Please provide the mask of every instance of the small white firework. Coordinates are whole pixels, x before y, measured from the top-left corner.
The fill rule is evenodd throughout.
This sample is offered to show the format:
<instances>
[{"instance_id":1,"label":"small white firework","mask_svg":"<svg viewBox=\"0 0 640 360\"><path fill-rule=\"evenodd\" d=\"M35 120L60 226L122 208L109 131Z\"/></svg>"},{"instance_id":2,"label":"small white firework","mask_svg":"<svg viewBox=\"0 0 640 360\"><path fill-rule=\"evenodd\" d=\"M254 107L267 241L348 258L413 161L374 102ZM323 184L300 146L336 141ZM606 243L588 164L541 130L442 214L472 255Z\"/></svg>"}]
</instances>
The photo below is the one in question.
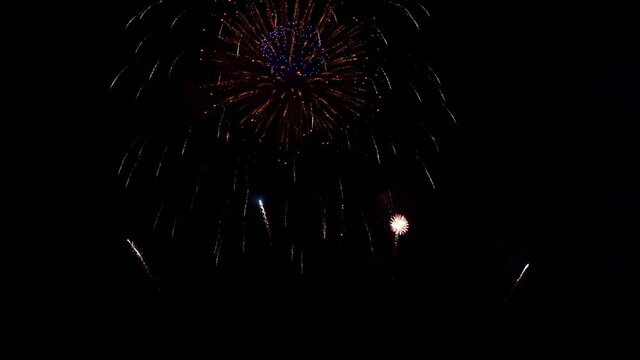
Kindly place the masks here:
<instances>
[{"instance_id":1,"label":"small white firework","mask_svg":"<svg viewBox=\"0 0 640 360\"><path fill-rule=\"evenodd\" d=\"M398 214L394 215L393 215L390 221L390 225L391 229L396 236L400 236L405 234L408 232L409 226L408 220L407 220L405 216Z\"/></svg>"}]
</instances>

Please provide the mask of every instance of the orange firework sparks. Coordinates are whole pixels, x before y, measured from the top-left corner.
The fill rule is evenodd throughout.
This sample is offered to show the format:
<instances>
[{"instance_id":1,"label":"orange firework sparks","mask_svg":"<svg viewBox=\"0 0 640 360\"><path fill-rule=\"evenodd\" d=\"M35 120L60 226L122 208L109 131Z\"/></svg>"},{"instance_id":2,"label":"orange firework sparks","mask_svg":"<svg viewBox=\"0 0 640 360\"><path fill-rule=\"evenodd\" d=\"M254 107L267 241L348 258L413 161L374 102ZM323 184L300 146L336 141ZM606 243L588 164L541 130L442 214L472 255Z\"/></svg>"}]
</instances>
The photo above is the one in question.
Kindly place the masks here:
<instances>
[{"instance_id":1,"label":"orange firework sparks","mask_svg":"<svg viewBox=\"0 0 640 360\"><path fill-rule=\"evenodd\" d=\"M357 117L367 98L369 78L364 70L367 59L364 37L356 20L339 24L334 17L335 1L330 1L322 6L311 0L303 4L298 0L266 0L248 2L222 18L222 28L220 33L215 35L222 44L208 57L203 57L203 66L211 68L216 80L207 85L213 105L233 109L237 117L234 121L241 128L247 130L261 140L266 138L282 145L294 144L314 132L330 138L339 130L345 128L351 119Z\"/></svg>"}]
</instances>

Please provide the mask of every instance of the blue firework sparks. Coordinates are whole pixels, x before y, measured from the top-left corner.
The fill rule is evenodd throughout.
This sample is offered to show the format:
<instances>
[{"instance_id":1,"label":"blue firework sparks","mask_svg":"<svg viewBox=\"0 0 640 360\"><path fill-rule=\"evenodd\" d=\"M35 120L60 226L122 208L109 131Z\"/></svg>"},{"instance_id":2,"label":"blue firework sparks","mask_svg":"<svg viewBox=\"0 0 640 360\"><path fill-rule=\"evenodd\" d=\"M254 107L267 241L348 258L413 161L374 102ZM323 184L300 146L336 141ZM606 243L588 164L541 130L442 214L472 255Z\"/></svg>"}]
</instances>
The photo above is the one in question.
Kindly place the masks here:
<instances>
[{"instance_id":1,"label":"blue firework sparks","mask_svg":"<svg viewBox=\"0 0 640 360\"><path fill-rule=\"evenodd\" d=\"M260 51L273 75L289 82L293 82L297 79L301 80L318 75L326 65L326 56L322 47L322 43L319 31L313 26L301 24L300 22L290 22L285 26L278 26L273 30L261 36Z\"/></svg>"}]
</instances>

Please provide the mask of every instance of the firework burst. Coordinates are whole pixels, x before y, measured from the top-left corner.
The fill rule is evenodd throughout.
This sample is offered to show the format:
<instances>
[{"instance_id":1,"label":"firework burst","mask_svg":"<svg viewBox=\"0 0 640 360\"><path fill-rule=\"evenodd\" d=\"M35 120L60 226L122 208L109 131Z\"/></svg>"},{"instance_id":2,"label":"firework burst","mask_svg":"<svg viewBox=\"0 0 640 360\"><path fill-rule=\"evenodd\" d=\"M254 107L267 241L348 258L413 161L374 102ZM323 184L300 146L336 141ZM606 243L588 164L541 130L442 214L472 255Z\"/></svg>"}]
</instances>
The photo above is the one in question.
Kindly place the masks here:
<instances>
[{"instance_id":1,"label":"firework burst","mask_svg":"<svg viewBox=\"0 0 640 360\"><path fill-rule=\"evenodd\" d=\"M399 236L403 235L407 233L409 229L409 224L405 216L397 214L391 218L390 222L390 226L392 231L395 235Z\"/></svg>"},{"instance_id":2,"label":"firework burst","mask_svg":"<svg viewBox=\"0 0 640 360\"><path fill-rule=\"evenodd\" d=\"M393 246L393 253L394 257L397 253L397 250L400 236L404 235L408 232L409 228L409 223L405 216L398 214L394 214L390 220L389 224L392 231L394 235Z\"/></svg>"},{"instance_id":3,"label":"firework burst","mask_svg":"<svg viewBox=\"0 0 640 360\"><path fill-rule=\"evenodd\" d=\"M202 62L205 70L212 71L214 81L206 85L213 106L229 108L236 116L239 127L247 129L260 140L273 139L283 145L297 143L315 131L329 137L347 125L350 119L358 116L360 109L366 102L370 86L365 72L367 59L364 38L359 24L338 24L333 19L335 4L332 0L322 5L310 0L304 4L299 1L266 1L250 2L223 17L221 21L221 30L212 42L219 41L210 52L203 50Z\"/></svg>"},{"instance_id":4,"label":"firework burst","mask_svg":"<svg viewBox=\"0 0 640 360\"><path fill-rule=\"evenodd\" d=\"M364 7L355 2L341 5L331 0L244 0L240 1L163 1L147 7L126 23L126 31L136 38L131 47L136 59L115 71L104 87L134 97L135 118L149 123L145 133L133 135L116 169L132 205L126 204L130 224L123 226L127 237L135 236L158 277L163 277L162 268L169 268L169 254L180 254L214 264L219 269L238 269L238 263L272 254L300 274L320 270L321 254L350 246L371 254L389 247L387 221L398 209L431 196L437 181L436 173L426 167L439 150L433 131L451 124L438 77L422 58L409 54L413 39L419 37L430 14L419 4L372 0ZM408 231L408 221L399 214L392 221L394 256L399 237ZM416 179L415 192L404 188L398 179Z\"/></svg>"}]
</instances>

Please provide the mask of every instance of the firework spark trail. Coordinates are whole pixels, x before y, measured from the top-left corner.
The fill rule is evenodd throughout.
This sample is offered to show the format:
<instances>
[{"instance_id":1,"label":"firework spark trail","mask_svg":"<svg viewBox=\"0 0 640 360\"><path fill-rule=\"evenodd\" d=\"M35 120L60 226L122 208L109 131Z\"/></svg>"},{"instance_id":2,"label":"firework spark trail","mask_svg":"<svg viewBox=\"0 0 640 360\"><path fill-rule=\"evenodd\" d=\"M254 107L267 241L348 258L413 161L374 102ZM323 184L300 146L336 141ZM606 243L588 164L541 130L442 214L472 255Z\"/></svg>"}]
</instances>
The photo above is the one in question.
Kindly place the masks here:
<instances>
[{"instance_id":1,"label":"firework spark trail","mask_svg":"<svg viewBox=\"0 0 640 360\"><path fill-rule=\"evenodd\" d=\"M385 44L386 46L390 45L388 43L388 41L384 34L378 26L376 24L375 28L378 33Z\"/></svg>"},{"instance_id":2,"label":"firework spark trail","mask_svg":"<svg viewBox=\"0 0 640 360\"><path fill-rule=\"evenodd\" d=\"M293 184L296 184L296 173L297 175L296 168L296 162L295 157L292 161L292 170Z\"/></svg>"},{"instance_id":3,"label":"firework spark trail","mask_svg":"<svg viewBox=\"0 0 640 360\"><path fill-rule=\"evenodd\" d=\"M422 98L419 93L416 87L410 82L408 82L408 83L413 90L419 102L421 103L423 102Z\"/></svg>"},{"instance_id":4,"label":"firework spark trail","mask_svg":"<svg viewBox=\"0 0 640 360\"><path fill-rule=\"evenodd\" d=\"M152 34L148 34L142 39L136 48L134 54L137 55L143 45L146 41L151 35Z\"/></svg>"},{"instance_id":5,"label":"firework spark trail","mask_svg":"<svg viewBox=\"0 0 640 360\"><path fill-rule=\"evenodd\" d=\"M124 167L124 165L131 152L136 144L140 138L140 135L133 140L125 154L121 162L117 175L120 176Z\"/></svg>"},{"instance_id":6,"label":"firework spark trail","mask_svg":"<svg viewBox=\"0 0 640 360\"><path fill-rule=\"evenodd\" d=\"M186 10L183 10L180 14L176 16L172 22L170 28L170 32L174 28L176 24L183 15L185 14Z\"/></svg>"},{"instance_id":7,"label":"firework spark trail","mask_svg":"<svg viewBox=\"0 0 640 360\"><path fill-rule=\"evenodd\" d=\"M438 143L436 139L433 135L434 134L429 133L430 138L431 138L433 143L435 147L436 152L440 153L440 149Z\"/></svg>"},{"instance_id":8,"label":"firework spark trail","mask_svg":"<svg viewBox=\"0 0 640 360\"><path fill-rule=\"evenodd\" d=\"M240 163L240 159L238 159L236 163L236 165L234 169L234 173L232 181L232 185L231 192L234 193L236 192L237 185L238 179L238 174Z\"/></svg>"},{"instance_id":9,"label":"firework spark trail","mask_svg":"<svg viewBox=\"0 0 640 360\"><path fill-rule=\"evenodd\" d=\"M374 79L370 79L370 81L374 90L375 94L379 97L380 96L379 91L377 86L373 80Z\"/></svg>"},{"instance_id":10,"label":"firework spark trail","mask_svg":"<svg viewBox=\"0 0 640 360\"><path fill-rule=\"evenodd\" d=\"M327 240L327 212L326 208L323 207L322 226L322 240L325 241Z\"/></svg>"},{"instance_id":11,"label":"firework spark trail","mask_svg":"<svg viewBox=\"0 0 640 360\"><path fill-rule=\"evenodd\" d=\"M168 73L168 77L172 77L171 76L177 63L181 58L183 56L184 52L182 52L176 56L173 61L169 69Z\"/></svg>"},{"instance_id":12,"label":"firework spark trail","mask_svg":"<svg viewBox=\"0 0 640 360\"><path fill-rule=\"evenodd\" d=\"M392 194L390 189L387 185L387 195L388 200L387 202L388 206L388 210L391 215L392 210L394 207L394 203Z\"/></svg>"},{"instance_id":13,"label":"firework spark trail","mask_svg":"<svg viewBox=\"0 0 640 360\"><path fill-rule=\"evenodd\" d=\"M171 238L172 240L175 239L175 234L177 223L177 217L174 217L173 224L172 223Z\"/></svg>"},{"instance_id":14,"label":"firework spark trail","mask_svg":"<svg viewBox=\"0 0 640 360\"><path fill-rule=\"evenodd\" d=\"M155 72L157 69L159 65L164 58L161 58L156 62L151 71L147 81L151 81Z\"/></svg>"},{"instance_id":15,"label":"firework spark trail","mask_svg":"<svg viewBox=\"0 0 640 360\"><path fill-rule=\"evenodd\" d=\"M223 218L221 215L218 220L217 232L214 250L213 255L214 253L216 267L220 266L219 265L221 245L221 238L222 228Z\"/></svg>"},{"instance_id":16,"label":"firework spark trail","mask_svg":"<svg viewBox=\"0 0 640 360\"><path fill-rule=\"evenodd\" d=\"M151 135L148 135L141 147L138 153L137 159L134 163L125 183L125 189L127 189L129 185L133 175L143 155L144 151L145 148L149 140L150 136Z\"/></svg>"},{"instance_id":17,"label":"firework spark trail","mask_svg":"<svg viewBox=\"0 0 640 360\"><path fill-rule=\"evenodd\" d=\"M388 85L390 91L391 89L392 91L392 87L390 79L387 73L384 69L385 68L380 67L380 69L384 76Z\"/></svg>"},{"instance_id":18,"label":"firework spark trail","mask_svg":"<svg viewBox=\"0 0 640 360\"><path fill-rule=\"evenodd\" d=\"M222 124L225 117L226 112L226 108L223 104L222 107L222 111L219 122L217 132L217 138L221 138Z\"/></svg>"},{"instance_id":19,"label":"firework spark trail","mask_svg":"<svg viewBox=\"0 0 640 360\"><path fill-rule=\"evenodd\" d=\"M139 19L142 20L143 20L144 16L154 7L162 3L162 1L158 1L154 3L153 3L150 5L144 10L140 13L140 15Z\"/></svg>"},{"instance_id":20,"label":"firework spark trail","mask_svg":"<svg viewBox=\"0 0 640 360\"><path fill-rule=\"evenodd\" d=\"M155 176L157 178L158 178L163 164L165 158L168 150L169 145L167 145L164 150L159 161Z\"/></svg>"},{"instance_id":21,"label":"firework spark trail","mask_svg":"<svg viewBox=\"0 0 640 360\"><path fill-rule=\"evenodd\" d=\"M427 8L421 4L420 3L416 4L424 11L428 18L432 17L431 16L431 15Z\"/></svg>"},{"instance_id":22,"label":"firework spark trail","mask_svg":"<svg viewBox=\"0 0 640 360\"><path fill-rule=\"evenodd\" d=\"M450 116L454 123L455 124L457 125L458 123L454 115L447 106L446 108L445 108Z\"/></svg>"},{"instance_id":23,"label":"firework spark trail","mask_svg":"<svg viewBox=\"0 0 640 360\"><path fill-rule=\"evenodd\" d=\"M398 3L393 3L397 6L403 9L409 18L411 19L415 26L418 31L420 30L420 27L418 23L407 7L404 6Z\"/></svg>"},{"instance_id":24,"label":"firework spark trail","mask_svg":"<svg viewBox=\"0 0 640 360\"><path fill-rule=\"evenodd\" d=\"M199 193L201 181L201 177L200 176L197 180L195 188L193 195L191 199L190 207L190 211L193 211L196 198Z\"/></svg>"},{"instance_id":25,"label":"firework spark trail","mask_svg":"<svg viewBox=\"0 0 640 360\"><path fill-rule=\"evenodd\" d=\"M146 85L146 83L142 83L142 85L140 86L135 98L137 100L139 100L141 96Z\"/></svg>"},{"instance_id":26,"label":"firework spark trail","mask_svg":"<svg viewBox=\"0 0 640 360\"><path fill-rule=\"evenodd\" d=\"M190 137L193 129L193 126L191 126L188 131L185 137L183 147L181 153L182 158L185 154L185 153L188 143Z\"/></svg>"},{"instance_id":27,"label":"firework spark trail","mask_svg":"<svg viewBox=\"0 0 640 360\"><path fill-rule=\"evenodd\" d=\"M156 231L159 221L161 214L162 211L164 206L164 202L162 202L159 207L153 227L153 231Z\"/></svg>"},{"instance_id":28,"label":"firework spark trail","mask_svg":"<svg viewBox=\"0 0 640 360\"><path fill-rule=\"evenodd\" d=\"M419 154L416 154L416 159L419 161L423 168L428 179L431 184L433 189L436 190L436 186L434 181L430 173L426 164L421 158Z\"/></svg>"},{"instance_id":29,"label":"firework spark trail","mask_svg":"<svg viewBox=\"0 0 640 360\"><path fill-rule=\"evenodd\" d=\"M154 278L150 271L150 270L142 254L135 244L129 239L126 239L126 240L130 246L133 252L139 260L144 269L148 276L152 279Z\"/></svg>"},{"instance_id":30,"label":"firework spark trail","mask_svg":"<svg viewBox=\"0 0 640 360\"><path fill-rule=\"evenodd\" d=\"M377 161L379 165L383 165L381 163L381 159L378 146L374 135L372 134L371 133L371 138L375 151Z\"/></svg>"},{"instance_id":31,"label":"firework spark trail","mask_svg":"<svg viewBox=\"0 0 640 360\"><path fill-rule=\"evenodd\" d=\"M272 241L271 228L264 205L262 200L259 200L258 202L264 225L268 235L270 245L272 245Z\"/></svg>"},{"instance_id":32,"label":"firework spark trail","mask_svg":"<svg viewBox=\"0 0 640 360\"><path fill-rule=\"evenodd\" d=\"M345 231L343 222L344 218L345 207L344 198L344 190L341 178L338 175L339 194L339 198L338 203L339 201L338 216L339 220L342 226L341 227L340 236L342 237Z\"/></svg>"},{"instance_id":33,"label":"firework spark trail","mask_svg":"<svg viewBox=\"0 0 640 360\"><path fill-rule=\"evenodd\" d=\"M230 45L226 48L210 46L214 51L223 49L224 55L220 58L202 54L200 60L213 59L208 84L200 84L202 89L212 88L210 92L212 99L206 108L205 115L212 118L215 132L215 121L218 114L216 108L222 107L217 133L218 138L222 139L224 130L228 145L232 134L235 138L236 119L241 126L248 125L253 126L254 135L261 143L267 132L276 132L276 140L280 141L281 149L288 154L279 160L287 159L291 167L283 171L292 171L293 184L296 184L296 177L300 174L300 181L305 183L305 166L301 166L302 173L297 174L295 157L300 155L300 161L305 164L296 142L298 135L302 138L318 130L332 130L327 135L322 144L331 146L333 141L338 137L342 143L346 138L346 146L351 150L350 132L349 122L352 118L343 119L345 114L359 115L360 106L366 107L371 104L371 110L379 111L382 107L369 102L375 99L382 100L382 93L386 93L385 80L389 90L393 91L391 79L394 79L393 87L405 93L408 101L415 103L410 90L399 81L406 80L420 103L423 103L423 97L414 84L408 80L414 78L396 73L396 66L388 66L386 70L377 61L377 57L372 57L372 63L358 62L349 62L350 58L355 60L367 58L368 41L362 40L366 38L376 42L377 47L382 48L390 42L394 44L393 32L386 34L374 22L366 23L374 26L362 26L358 23L358 30L351 26L352 17L341 14L342 25L333 26L332 21L338 24L338 19L331 5L324 10L316 11L324 6L311 1L308 10L299 10L303 13L298 18L298 10L292 9L281 11L278 6L293 6L291 2L266 0L268 1L256 1L254 6L241 7L237 2L229 1L231 7L235 9L235 15L220 17L221 24L218 33L219 41L214 39L217 28L206 28L207 25L190 27L185 26L195 19L183 10L179 13L171 8L171 14L165 14L165 9L158 6L162 1L152 4L129 20L125 28L141 25L145 26L153 21L162 21L162 37L167 27L173 37L194 34L187 31L211 31L211 37L215 41ZM290 81L282 77L278 80L275 79L278 67L273 66L278 64L275 60L269 63L270 59L265 60L264 55L258 47L260 43L260 36L265 37L268 44L281 46L274 55L287 55L291 67L293 52L307 49L306 56L316 62L305 68L305 60L300 64L296 63L291 69L287 69L284 77L301 76L290 71L302 68L306 71L330 73L330 77L304 74L303 78L294 81L315 82L310 88L316 89L331 87L327 93L303 94L298 90L298 95L290 98L280 97L281 93L273 97L273 84ZM170 78L181 58L180 67L174 75L182 76L180 69L187 68L187 62L199 60L183 54L191 54L190 43L178 43L172 40L171 46L180 46L169 50L161 59L154 63L157 57L145 63L139 77L142 81L148 73L147 83L141 84L135 99L142 97L146 99L156 93L151 90L156 84L157 77L166 72L166 66L172 60L168 73ZM217 233L214 251L216 266L220 264L222 247L225 246L225 257L227 252L227 233L231 224L236 224L236 221L230 221L232 217L236 219L239 214L235 215L236 211L230 209L239 209L243 189L236 189L236 186L242 187L241 180L238 176L238 168L236 167L233 180L233 196L229 195L226 205L219 214ZM391 5L388 10L404 25L404 32L412 33L411 25L406 22L407 16L414 24L417 30L421 30L418 20L425 21L421 10L430 18L428 10L422 5L412 2L409 8L398 3L387 1ZM344 191L340 177L338 176L340 194L337 205L339 225L333 226L335 220L333 211L335 203L322 205L322 236L325 241L328 236L327 230L340 229L345 230L344 217ZM293 197L289 196L285 199L284 216L284 224L285 234L291 236L290 241L291 253L292 271L295 271L294 254L300 256L300 273L304 273L304 254L299 240L294 240L292 234L288 234L288 226L294 227L295 215L289 218L289 200L294 201ZM371 128L371 138L378 166L382 168L381 157L387 156L387 145L390 145L394 158L385 158L385 166L399 155L391 137L380 136ZM143 38L134 50L144 56L155 54L153 47L159 42L155 41L158 33L149 34L145 36L146 32L141 32ZM192 131L197 134L198 128L190 127L184 139L181 154L184 158L187 144L190 150L189 155L197 150L199 137L192 135ZM360 136L354 129L352 133L355 148L363 151L367 160L371 160L371 146L359 147L357 145L368 142L366 129ZM169 144L167 145L158 163L155 175L158 178L162 168L163 177L168 170L173 171L171 156L167 156ZM242 224L243 230L242 248L245 252L247 212L250 190L247 180ZM165 203L161 203L153 227L155 231L162 213L162 227L169 225L171 214L163 209ZM110 89L120 85L129 80L129 71L125 66L110 84ZM260 211L271 244L273 246L272 231L264 204L259 200ZM141 171L145 162L138 164L141 158L140 152L124 185L127 189L133 174ZM133 160L134 152L134 143L122 160L118 174L122 172L126 163L128 169ZM190 206L192 212L200 189L202 179L198 177ZM370 229L363 212L363 220L370 246L371 253L375 252ZM391 216L393 212L394 202L387 180L387 203ZM431 76L423 70L419 75L427 80L427 76L440 85L440 80L430 67ZM424 161L418 157L431 184L435 190L434 181ZM258 66L244 67L251 60L265 69L264 74L258 70L252 70ZM176 215L171 231L171 239L175 236L177 220ZM271 93L273 98L270 102L261 103L262 99L257 96L268 97ZM281 28L285 35L269 34L269 32ZM404 155L404 143L398 140L400 155ZM208 47L198 43L196 48L204 53ZM439 147L433 135L427 131L439 153ZM395 233L394 252L398 242L401 234ZM249 118L245 125L242 112L246 110ZM228 191L229 184L225 181L226 185L221 191L221 196ZM445 107L455 124L457 122L451 111ZM438 88L443 104L446 100L442 91ZM365 69L361 73L350 75L359 68ZM367 166L376 167L374 161L367 161ZM230 207L231 196L238 206ZM179 148L182 133L176 135ZM168 16L163 19L156 19L160 13ZM295 214L297 205L295 201L291 204ZM300 102L302 106L292 105L294 100ZM331 108L347 104L344 109ZM343 48L359 48L358 52ZM271 6L277 8L265 11L261 6L267 9ZM287 40L291 43L282 45L281 41ZM134 23L141 20L146 16L144 23ZM289 130L293 135L282 135ZM177 25L179 31L171 31ZM277 109L277 103L285 104ZM305 120L299 124L295 122L301 119ZM423 65L416 62L415 68ZM209 114L210 109L214 109L215 113ZM349 88L347 92L343 91L343 87ZM342 151L345 144L339 144ZM263 20L265 24L260 24L258 20ZM334 57L324 57L328 53ZM234 67L239 67L241 71L236 71ZM305 98L301 102L295 98ZM331 192L336 192L333 184ZM288 87L292 84L286 83L284 87ZM318 211L314 211L315 216L319 215ZM269 77L269 68L271 68L271 77ZM421 83L415 83L422 89ZM309 130L309 118L312 126ZM172 148L172 154L178 149ZM420 6L421 11L413 6ZM354 17L354 22L361 22ZM136 140L135 148L140 143ZM402 10L394 9L395 5ZM149 73L149 65L153 65ZM256 82L260 75L264 76ZM306 37L304 42L299 39ZM407 156L412 160L411 153ZM309 11L308 18L305 11ZM232 56L236 60L229 60ZM293 61L300 62L300 58ZM435 86L428 82L428 86ZM421 94L427 96L426 91ZM346 136L342 139L342 132ZM144 143L140 151L144 150ZM339 52L335 49L344 49ZM369 80L372 86L367 85ZM283 253L286 257L286 248ZM315 19L320 16L322 20ZM191 178L189 184L193 185ZM297 0L294 6L298 6ZM302 26L308 26L309 30ZM229 58L223 58L227 54ZM155 71L161 71L159 75ZM217 76L217 84L214 83ZM152 152L148 148L146 152ZM293 94L290 88L288 91Z\"/></svg>"},{"instance_id":34,"label":"firework spark trail","mask_svg":"<svg viewBox=\"0 0 640 360\"><path fill-rule=\"evenodd\" d=\"M243 232L242 249L243 254L247 253L246 252L246 220L248 208L248 204L250 191L249 181L248 174L245 178L246 189L244 205L243 210L242 231Z\"/></svg>"},{"instance_id":35,"label":"firework spark trail","mask_svg":"<svg viewBox=\"0 0 640 360\"><path fill-rule=\"evenodd\" d=\"M441 90L443 89L438 89L439 94L441 99L441 101L443 105L446 104L446 98L443 91Z\"/></svg>"},{"instance_id":36,"label":"firework spark trail","mask_svg":"<svg viewBox=\"0 0 640 360\"><path fill-rule=\"evenodd\" d=\"M433 75L434 79L435 77L436 82L438 85L442 85L442 82L438 76L438 75L434 70L433 72L433 68L427 64L425 64L426 66L429 71L430 75ZM430 76L429 76L430 78L432 77Z\"/></svg>"},{"instance_id":37,"label":"firework spark trail","mask_svg":"<svg viewBox=\"0 0 640 360\"><path fill-rule=\"evenodd\" d=\"M112 90L118 80L121 76L128 68L128 66L125 66L115 77L111 84L109 88L109 90Z\"/></svg>"},{"instance_id":38,"label":"firework spark trail","mask_svg":"<svg viewBox=\"0 0 640 360\"><path fill-rule=\"evenodd\" d=\"M284 228L285 232L287 231L288 223L287 219L288 217L288 207L289 203L288 199L284 201L286 202L285 203L283 217Z\"/></svg>"},{"instance_id":39,"label":"firework spark trail","mask_svg":"<svg viewBox=\"0 0 640 360\"><path fill-rule=\"evenodd\" d=\"M127 22L127 23L124 28L124 30L127 30L132 23L138 18L140 14L139 13L135 15Z\"/></svg>"},{"instance_id":40,"label":"firework spark trail","mask_svg":"<svg viewBox=\"0 0 640 360\"><path fill-rule=\"evenodd\" d=\"M369 242L371 254L375 253L374 252L374 250L372 238L368 224L365 216L363 211L362 216L362 217L365 228Z\"/></svg>"},{"instance_id":41,"label":"firework spark trail","mask_svg":"<svg viewBox=\"0 0 640 360\"><path fill-rule=\"evenodd\" d=\"M506 303L511 297L512 297L513 293L518 286L520 282L524 276L530 265L531 264L527 263L521 272L519 276L512 287L509 294L505 300Z\"/></svg>"}]
</instances>

